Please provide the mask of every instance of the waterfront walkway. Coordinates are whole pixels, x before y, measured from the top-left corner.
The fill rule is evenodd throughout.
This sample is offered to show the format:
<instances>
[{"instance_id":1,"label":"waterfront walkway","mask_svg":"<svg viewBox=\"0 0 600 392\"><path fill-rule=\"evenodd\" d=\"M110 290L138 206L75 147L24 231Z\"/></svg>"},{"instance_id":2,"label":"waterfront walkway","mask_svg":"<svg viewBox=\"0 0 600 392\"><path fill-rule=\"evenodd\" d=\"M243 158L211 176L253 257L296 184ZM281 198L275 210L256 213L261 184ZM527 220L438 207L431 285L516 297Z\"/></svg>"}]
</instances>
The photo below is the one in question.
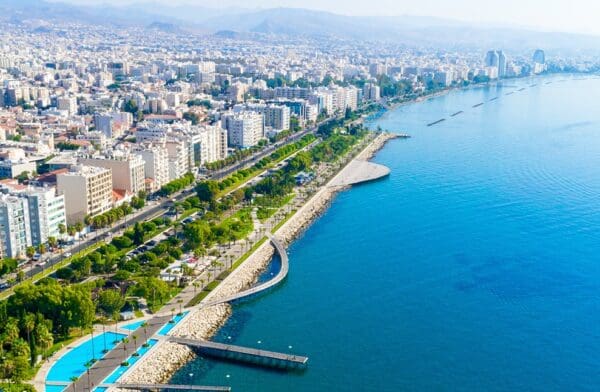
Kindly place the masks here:
<instances>
[{"instance_id":1,"label":"waterfront walkway","mask_svg":"<svg viewBox=\"0 0 600 392\"><path fill-rule=\"evenodd\" d=\"M276 237L269 233L267 235L279 254L281 259L281 267L277 275L268 281L233 295L220 299L200 304L199 307L206 307L230 302L262 292L280 283L287 275L289 271L289 259L284 246Z\"/></svg>"}]
</instances>

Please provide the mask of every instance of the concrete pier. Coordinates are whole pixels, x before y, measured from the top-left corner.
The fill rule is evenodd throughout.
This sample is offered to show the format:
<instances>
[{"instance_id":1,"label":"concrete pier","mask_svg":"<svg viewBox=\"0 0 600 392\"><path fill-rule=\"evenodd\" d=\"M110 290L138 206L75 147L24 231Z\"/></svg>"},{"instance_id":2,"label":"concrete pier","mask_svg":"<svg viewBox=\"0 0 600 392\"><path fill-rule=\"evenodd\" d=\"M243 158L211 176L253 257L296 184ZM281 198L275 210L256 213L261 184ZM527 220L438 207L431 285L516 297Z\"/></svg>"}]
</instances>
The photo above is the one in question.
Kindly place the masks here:
<instances>
[{"instance_id":1,"label":"concrete pier","mask_svg":"<svg viewBox=\"0 0 600 392\"><path fill-rule=\"evenodd\" d=\"M389 175L390 169L385 166L371 162L355 159L346 166L329 184L330 187L342 187L375 180Z\"/></svg>"}]
</instances>

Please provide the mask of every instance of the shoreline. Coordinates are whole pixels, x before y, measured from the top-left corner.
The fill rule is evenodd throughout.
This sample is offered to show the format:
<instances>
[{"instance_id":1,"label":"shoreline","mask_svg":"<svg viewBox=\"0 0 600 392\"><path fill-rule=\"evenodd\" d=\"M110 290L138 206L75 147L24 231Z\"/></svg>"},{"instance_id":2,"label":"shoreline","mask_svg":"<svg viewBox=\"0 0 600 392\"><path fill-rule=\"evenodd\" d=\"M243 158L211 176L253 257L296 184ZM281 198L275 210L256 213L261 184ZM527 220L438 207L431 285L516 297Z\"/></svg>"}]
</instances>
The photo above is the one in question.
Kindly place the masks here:
<instances>
[{"instance_id":1,"label":"shoreline","mask_svg":"<svg viewBox=\"0 0 600 392\"><path fill-rule=\"evenodd\" d=\"M369 160L390 140L398 138L398 135L390 133L380 133L367 146L348 162L308 200L295 212L293 216L274 233L287 247L307 229L329 206L339 192L349 188L348 186L331 186L330 183L344 172L352 160ZM186 346L164 340L157 344L139 361L120 377L119 382L153 384L165 383L186 364L198 357L194 351ZM248 259L214 289L203 301L205 303L237 293L252 286L272 261L276 249L266 240ZM172 330L170 336L187 337L206 340L211 339L227 321L232 314L232 306L227 303L194 309ZM113 387L109 391L122 391Z\"/></svg>"}]
</instances>

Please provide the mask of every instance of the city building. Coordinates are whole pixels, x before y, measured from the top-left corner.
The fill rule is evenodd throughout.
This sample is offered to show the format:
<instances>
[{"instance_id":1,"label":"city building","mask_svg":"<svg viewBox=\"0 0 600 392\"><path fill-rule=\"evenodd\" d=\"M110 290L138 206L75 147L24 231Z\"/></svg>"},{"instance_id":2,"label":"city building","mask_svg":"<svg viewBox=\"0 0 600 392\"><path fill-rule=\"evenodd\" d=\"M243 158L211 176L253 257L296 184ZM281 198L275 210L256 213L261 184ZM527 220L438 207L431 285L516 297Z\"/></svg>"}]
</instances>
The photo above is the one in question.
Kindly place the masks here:
<instances>
[{"instance_id":1,"label":"city building","mask_svg":"<svg viewBox=\"0 0 600 392\"><path fill-rule=\"evenodd\" d=\"M232 113L224 115L222 119L222 124L223 128L227 129L227 136L229 147L248 148L257 145L259 141L263 139L265 134L264 129L264 118L262 114L251 111L242 111L237 113Z\"/></svg>"},{"instance_id":2,"label":"city building","mask_svg":"<svg viewBox=\"0 0 600 392\"><path fill-rule=\"evenodd\" d=\"M59 194L64 195L67 223L70 225L80 222L88 215L94 216L112 208L113 200L112 174L110 169L99 167L80 165L75 165L68 172L57 174L56 178L57 182L57 190Z\"/></svg>"}]
</instances>

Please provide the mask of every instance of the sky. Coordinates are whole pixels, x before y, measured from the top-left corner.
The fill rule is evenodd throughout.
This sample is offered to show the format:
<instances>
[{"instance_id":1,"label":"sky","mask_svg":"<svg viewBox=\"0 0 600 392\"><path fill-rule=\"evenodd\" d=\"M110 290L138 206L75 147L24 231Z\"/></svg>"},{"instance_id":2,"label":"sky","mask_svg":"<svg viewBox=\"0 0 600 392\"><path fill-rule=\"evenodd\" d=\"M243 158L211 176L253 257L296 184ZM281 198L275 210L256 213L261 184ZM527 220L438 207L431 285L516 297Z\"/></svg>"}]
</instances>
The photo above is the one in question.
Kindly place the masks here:
<instances>
[{"instance_id":1,"label":"sky","mask_svg":"<svg viewBox=\"0 0 600 392\"><path fill-rule=\"evenodd\" d=\"M461 20L480 24L489 23L533 28L547 31L587 33L600 35L600 1L596 0L428 0L305 0L301 1L295 0L150 0L165 5L178 5L191 4L213 8L235 7L248 8L262 8L285 7L314 9L349 15L407 15L430 16ZM61 0L78 4L94 4L105 3L117 4L143 2L147 0Z\"/></svg>"}]
</instances>

